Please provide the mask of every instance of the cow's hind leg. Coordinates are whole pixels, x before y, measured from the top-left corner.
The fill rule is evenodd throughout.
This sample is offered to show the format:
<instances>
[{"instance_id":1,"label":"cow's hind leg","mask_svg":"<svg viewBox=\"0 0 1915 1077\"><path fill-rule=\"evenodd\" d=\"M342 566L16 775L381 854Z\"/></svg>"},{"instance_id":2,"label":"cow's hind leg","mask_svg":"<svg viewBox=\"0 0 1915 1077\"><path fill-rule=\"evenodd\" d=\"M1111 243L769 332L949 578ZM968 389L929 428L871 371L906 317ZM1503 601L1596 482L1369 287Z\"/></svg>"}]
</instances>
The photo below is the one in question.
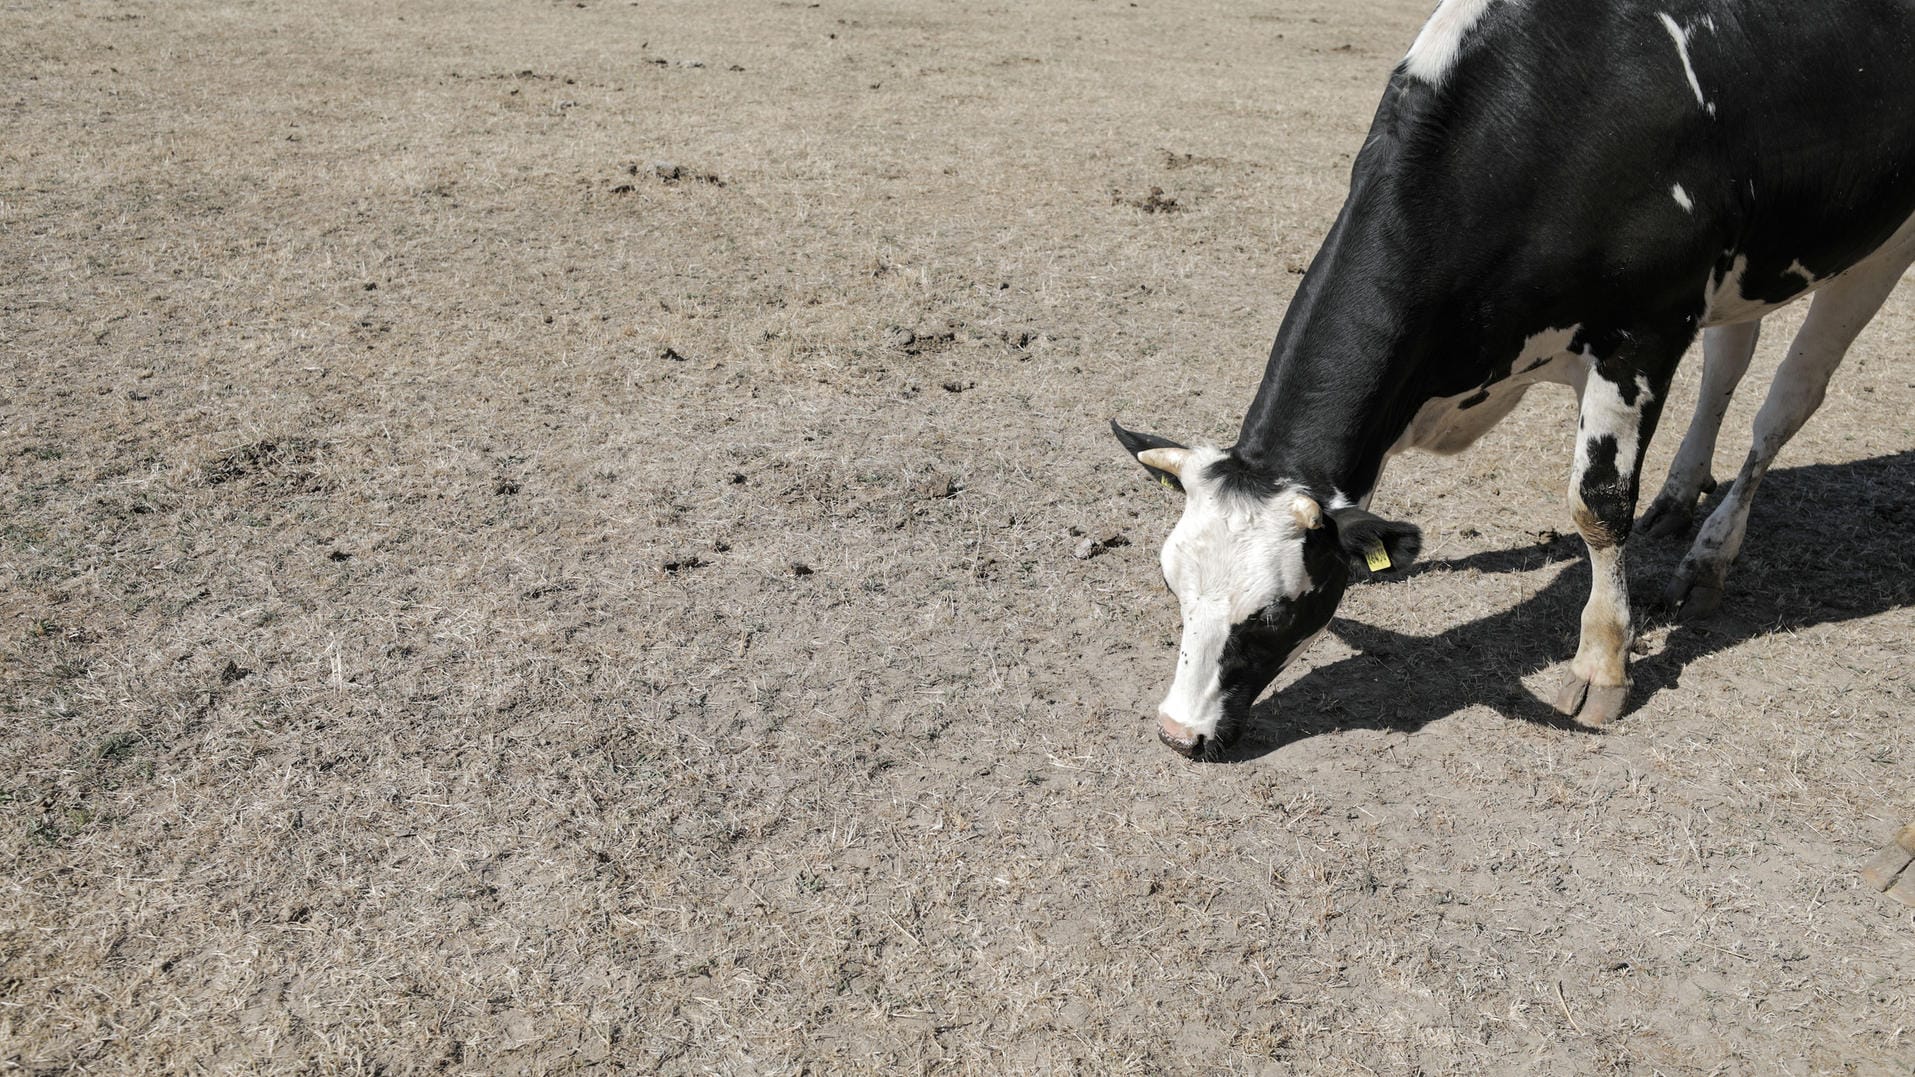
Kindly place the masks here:
<instances>
[{"instance_id":1,"label":"cow's hind leg","mask_svg":"<svg viewBox=\"0 0 1915 1077\"><path fill-rule=\"evenodd\" d=\"M1605 725L1620 715L1629 689L1628 658L1634 637L1623 551L1634 520L1643 454L1654 431L1673 370L1690 338L1677 334L1661 341L1643 334L1628 338L1635 346L1630 354L1618 359L1593 362L1582 394L1575 463L1568 495L1573 518L1591 554L1591 592L1582 613L1580 642L1554 704L1558 710L1589 726Z\"/></svg>"},{"instance_id":2,"label":"cow's hind leg","mask_svg":"<svg viewBox=\"0 0 1915 1077\"><path fill-rule=\"evenodd\" d=\"M1760 320L1743 323L1712 328L1704 334L1704 363L1700 393L1695 412L1662 489L1637 523L1641 532L1661 539L1688 531L1699 499L1711 482L1710 470L1720 426L1735 392L1750 363L1759 336Z\"/></svg>"},{"instance_id":3,"label":"cow's hind leg","mask_svg":"<svg viewBox=\"0 0 1915 1077\"><path fill-rule=\"evenodd\" d=\"M1880 308L1909 264L1906 257L1894 257L1863 265L1827 285L1815 295L1807 318L1776 375L1755 422L1753 445L1729 493L1705 523L1664 593L1664 602L1685 617L1707 615L1719 605L1730 568L1739 552L1755 493L1779 451L1817 410L1825 395L1827 383L1854 340Z\"/></svg>"}]
</instances>

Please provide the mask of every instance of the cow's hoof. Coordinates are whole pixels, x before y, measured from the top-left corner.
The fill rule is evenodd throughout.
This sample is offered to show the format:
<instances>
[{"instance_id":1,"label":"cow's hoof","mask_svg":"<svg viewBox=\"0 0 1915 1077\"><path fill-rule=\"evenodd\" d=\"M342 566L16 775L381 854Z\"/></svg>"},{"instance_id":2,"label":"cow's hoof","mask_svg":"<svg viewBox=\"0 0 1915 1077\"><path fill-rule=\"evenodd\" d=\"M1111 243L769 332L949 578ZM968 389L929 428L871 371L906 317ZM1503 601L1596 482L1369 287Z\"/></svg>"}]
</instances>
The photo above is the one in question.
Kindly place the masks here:
<instances>
[{"instance_id":1,"label":"cow's hoof","mask_svg":"<svg viewBox=\"0 0 1915 1077\"><path fill-rule=\"evenodd\" d=\"M1711 615L1719 608L1723 598L1723 586L1718 573L1704 571L1693 561L1686 559L1678 568L1665 589L1661 601L1662 607L1682 620L1697 620Z\"/></svg>"},{"instance_id":2,"label":"cow's hoof","mask_svg":"<svg viewBox=\"0 0 1915 1077\"><path fill-rule=\"evenodd\" d=\"M1723 591L1718 587L1698 583L1690 589L1680 606L1677 615L1680 620L1689 621L1699 620L1713 615L1720 607L1723 597Z\"/></svg>"},{"instance_id":3,"label":"cow's hoof","mask_svg":"<svg viewBox=\"0 0 1915 1077\"><path fill-rule=\"evenodd\" d=\"M1655 539L1671 538L1687 533L1693 521L1693 499L1680 499L1665 492L1655 499L1638 521L1637 530Z\"/></svg>"},{"instance_id":4,"label":"cow's hoof","mask_svg":"<svg viewBox=\"0 0 1915 1077\"><path fill-rule=\"evenodd\" d=\"M1567 672L1554 702L1555 709L1584 726L1592 728L1604 727L1619 717L1628 694L1628 685L1594 685L1573 672Z\"/></svg>"}]
</instances>

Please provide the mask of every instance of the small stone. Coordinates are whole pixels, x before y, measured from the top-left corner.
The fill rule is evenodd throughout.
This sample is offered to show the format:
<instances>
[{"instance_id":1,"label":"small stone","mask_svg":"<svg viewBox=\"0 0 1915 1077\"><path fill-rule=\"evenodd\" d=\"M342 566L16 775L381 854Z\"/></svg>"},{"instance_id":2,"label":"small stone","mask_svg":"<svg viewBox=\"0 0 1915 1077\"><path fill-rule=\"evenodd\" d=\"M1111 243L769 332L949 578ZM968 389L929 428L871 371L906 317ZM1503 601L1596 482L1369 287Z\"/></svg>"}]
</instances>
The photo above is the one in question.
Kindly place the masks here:
<instances>
[{"instance_id":1,"label":"small stone","mask_svg":"<svg viewBox=\"0 0 1915 1077\"><path fill-rule=\"evenodd\" d=\"M1099 543L1090 538L1086 537L1077 544L1073 551L1073 556L1080 560L1088 560L1097 554L1102 548Z\"/></svg>"},{"instance_id":2,"label":"small stone","mask_svg":"<svg viewBox=\"0 0 1915 1077\"><path fill-rule=\"evenodd\" d=\"M679 179L683 173L681 167L672 162L660 160L651 163L651 167L655 175L662 179L670 181Z\"/></svg>"}]
</instances>

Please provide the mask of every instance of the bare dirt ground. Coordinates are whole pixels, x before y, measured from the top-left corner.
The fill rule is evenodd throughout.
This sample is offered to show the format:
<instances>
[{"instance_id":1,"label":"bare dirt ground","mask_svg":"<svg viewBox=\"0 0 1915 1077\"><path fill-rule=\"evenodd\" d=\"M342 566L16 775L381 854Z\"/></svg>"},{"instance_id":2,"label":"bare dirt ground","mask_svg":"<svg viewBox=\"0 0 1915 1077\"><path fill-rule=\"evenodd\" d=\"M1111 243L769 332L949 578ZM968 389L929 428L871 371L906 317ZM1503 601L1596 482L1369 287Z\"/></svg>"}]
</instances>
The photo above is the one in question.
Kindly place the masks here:
<instances>
[{"instance_id":1,"label":"bare dirt ground","mask_svg":"<svg viewBox=\"0 0 1915 1077\"><path fill-rule=\"evenodd\" d=\"M1629 716L1605 735L1559 728L1535 699L1570 653L1588 569L1562 508L1573 424L1568 394L1543 392L1471 454L1394 466L1376 504L1427 529L1425 567L1352 593L1333 632L1287 676L1238 762L1194 766L1155 744L1149 717L1173 658L1178 618L1153 562L1179 507L1119 450L1105 420L1227 444L1299 271L1332 218L1376 96L1427 5L1056 0L991 7L922 3L249 3L23 0L0 11L0 1069L43 1073L789 1071L1908 1073L1915 1055L1915 921L1854 873L1915 809L1910 640L1915 630L1915 288L1891 301L1765 489L1725 611L1699 626L1651 625ZM1724 437L1718 473L1735 460L1786 331L1773 329ZM1643 542L1632 551L1637 597L1655 596L1681 547ZM1691 366L1648 466L1658 484L1694 398Z\"/></svg>"}]
</instances>

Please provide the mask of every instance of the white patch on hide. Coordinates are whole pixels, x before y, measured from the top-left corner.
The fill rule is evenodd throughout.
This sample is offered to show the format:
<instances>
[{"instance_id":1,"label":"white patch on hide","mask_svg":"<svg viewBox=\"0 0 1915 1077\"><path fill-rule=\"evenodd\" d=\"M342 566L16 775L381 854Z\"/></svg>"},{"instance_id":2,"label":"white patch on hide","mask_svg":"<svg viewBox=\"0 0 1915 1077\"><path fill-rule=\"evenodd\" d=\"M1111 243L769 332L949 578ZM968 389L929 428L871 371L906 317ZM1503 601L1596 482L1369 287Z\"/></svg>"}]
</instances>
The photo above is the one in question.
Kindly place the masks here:
<instances>
[{"instance_id":1,"label":"white patch on hide","mask_svg":"<svg viewBox=\"0 0 1915 1077\"><path fill-rule=\"evenodd\" d=\"M1693 213L1694 209L1693 201L1681 184L1677 183L1672 186L1672 194L1674 199L1683 210Z\"/></svg>"},{"instance_id":2,"label":"white patch on hide","mask_svg":"<svg viewBox=\"0 0 1915 1077\"><path fill-rule=\"evenodd\" d=\"M1469 446L1511 411L1530 387L1540 382L1555 382L1578 387L1582 373L1580 364L1567 362L1569 345L1581 328L1579 324L1561 328L1547 328L1529 336L1511 363L1509 377L1484 388L1457 395L1428 401L1418 411L1411 423L1388 452L1391 456L1409 447L1439 454L1453 454ZM1463 403L1473 399L1477 402L1466 408Z\"/></svg>"},{"instance_id":3,"label":"white patch on hide","mask_svg":"<svg viewBox=\"0 0 1915 1077\"><path fill-rule=\"evenodd\" d=\"M1440 85L1460 55L1464 37L1479 20L1487 9L1500 0L1442 0L1411 46L1403 61L1404 70L1409 75L1432 85Z\"/></svg>"},{"instance_id":4,"label":"white patch on hide","mask_svg":"<svg viewBox=\"0 0 1915 1077\"><path fill-rule=\"evenodd\" d=\"M1892 264L1904 257L1915 257L1915 216L1910 216L1886 242L1854 265L1827 277L1818 277L1797 258L1784 272L1803 282L1800 290L1777 302L1769 302L1744 297L1741 281L1747 269L1747 257L1737 254L1728 274L1718 283L1712 276L1705 284L1705 302L1701 325L1705 328L1749 322L1858 273L1874 272L1882 264Z\"/></svg>"},{"instance_id":5,"label":"white patch on hide","mask_svg":"<svg viewBox=\"0 0 1915 1077\"><path fill-rule=\"evenodd\" d=\"M1729 269L1718 282L1713 271L1705 283L1704 306L1701 322L1704 327L1736 323L1759 317L1769 309L1769 305L1746 299L1741 291L1741 282L1748 265L1748 257L1743 254L1736 254Z\"/></svg>"},{"instance_id":6,"label":"white patch on hide","mask_svg":"<svg viewBox=\"0 0 1915 1077\"><path fill-rule=\"evenodd\" d=\"M1183 516L1166 540L1161 556L1162 570L1182 609L1183 631L1175 679L1159 710L1192 734L1211 736L1222 718L1221 659L1232 628L1280 599L1293 600L1314 586L1303 564L1303 535L1290 508L1295 492L1287 490L1268 500L1222 493L1206 471L1225 454L1213 448L1194 449L1181 475L1187 499Z\"/></svg>"},{"instance_id":7,"label":"white patch on hide","mask_svg":"<svg viewBox=\"0 0 1915 1077\"><path fill-rule=\"evenodd\" d=\"M1687 80L1698 102L1702 106L1713 116L1715 112L1714 106L1706 100L1688 50L1689 35L1668 13L1657 13L1659 18L1672 38L1679 53Z\"/></svg>"}]
</instances>

